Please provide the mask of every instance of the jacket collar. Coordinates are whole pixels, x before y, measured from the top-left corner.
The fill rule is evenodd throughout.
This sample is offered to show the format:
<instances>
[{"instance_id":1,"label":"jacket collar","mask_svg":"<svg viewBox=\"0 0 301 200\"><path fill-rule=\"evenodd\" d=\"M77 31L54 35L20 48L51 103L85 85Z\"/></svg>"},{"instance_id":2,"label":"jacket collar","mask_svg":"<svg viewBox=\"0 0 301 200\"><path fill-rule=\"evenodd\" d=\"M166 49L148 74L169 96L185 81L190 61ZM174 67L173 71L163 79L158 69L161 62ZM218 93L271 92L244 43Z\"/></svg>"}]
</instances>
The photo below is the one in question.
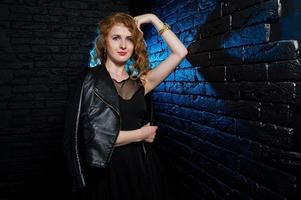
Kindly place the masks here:
<instances>
[{"instance_id":1,"label":"jacket collar","mask_svg":"<svg viewBox=\"0 0 301 200\"><path fill-rule=\"evenodd\" d=\"M95 87L94 89L97 94L100 95L101 98L109 104L119 113L119 100L117 91L111 78L109 73L106 68L104 64L102 64L95 67L95 72L96 78L95 83Z\"/></svg>"}]
</instances>

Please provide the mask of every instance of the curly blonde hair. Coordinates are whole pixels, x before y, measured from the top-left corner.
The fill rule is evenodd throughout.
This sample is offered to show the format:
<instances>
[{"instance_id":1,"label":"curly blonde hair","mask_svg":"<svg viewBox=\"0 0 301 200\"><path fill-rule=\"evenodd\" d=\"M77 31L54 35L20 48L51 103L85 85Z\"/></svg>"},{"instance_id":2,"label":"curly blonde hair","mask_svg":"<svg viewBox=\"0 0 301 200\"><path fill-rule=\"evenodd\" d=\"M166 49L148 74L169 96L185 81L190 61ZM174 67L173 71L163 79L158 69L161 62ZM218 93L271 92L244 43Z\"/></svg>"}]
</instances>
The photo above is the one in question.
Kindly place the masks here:
<instances>
[{"instance_id":1,"label":"curly blonde hair","mask_svg":"<svg viewBox=\"0 0 301 200\"><path fill-rule=\"evenodd\" d=\"M139 30L136 23L135 22L134 18L128 14L120 12L118 12L109 16L99 22L99 30L100 34L96 41L95 46L96 54L98 58L100 58L101 62L105 63L107 58L105 51L105 40L108 35L108 34L111 29L115 24L120 23L127 27L128 29L132 34L134 46L134 50L132 55L131 58L133 61L133 66L134 68L139 70L140 74L141 75L145 74L150 70L148 58L146 48L143 37L142 33Z\"/></svg>"}]
</instances>

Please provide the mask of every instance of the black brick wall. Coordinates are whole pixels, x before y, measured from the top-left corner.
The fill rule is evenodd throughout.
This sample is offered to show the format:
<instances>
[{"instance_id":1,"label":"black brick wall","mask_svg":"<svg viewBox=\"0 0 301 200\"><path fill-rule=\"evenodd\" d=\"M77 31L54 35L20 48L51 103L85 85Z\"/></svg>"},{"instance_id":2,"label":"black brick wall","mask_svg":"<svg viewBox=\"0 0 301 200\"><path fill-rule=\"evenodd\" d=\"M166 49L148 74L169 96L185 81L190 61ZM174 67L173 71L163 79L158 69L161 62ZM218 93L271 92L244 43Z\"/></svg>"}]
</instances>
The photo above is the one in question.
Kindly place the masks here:
<instances>
[{"instance_id":1,"label":"black brick wall","mask_svg":"<svg viewBox=\"0 0 301 200\"><path fill-rule=\"evenodd\" d=\"M89 51L96 35L97 22L104 16L115 11L130 11L135 15L149 11L154 13L171 25L173 30L189 49L188 60L183 61L175 71L156 89L154 96L156 119L159 129L157 140L158 149L168 175L178 196L183 199L299 199L301 179L300 161L301 157L301 138L300 134L301 104L300 50L301 30L297 23L300 18L300 8L297 0L218 0L182 1L178 0L152 1L108 1L86 0L79 1L57 0L3 0L0 4L0 182L0 199L18 199L28 197L42 199L71 199L69 179L61 147L61 141L66 103L78 75L89 62ZM168 55L167 47L153 28L146 26L145 31L151 63L155 66ZM128 8L128 2L134 6Z\"/></svg>"},{"instance_id":2,"label":"black brick wall","mask_svg":"<svg viewBox=\"0 0 301 200\"><path fill-rule=\"evenodd\" d=\"M299 0L251 0L247 1L235 0L211 0L189 1L167 0L165 1L150 1L150 11L155 13L164 21L170 24L173 30L190 50L188 56L170 76L156 89L154 96L156 120L159 125L159 137L157 141L161 156L174 187L180 198L187 199L300 199L301 169L301 147L300 124L301 116L300 91L301 74L300 54L301 28L299 24L301 7ZM151 62L154 66L167 56L167 47L153 28L147 33Z\"/></svg>"},{"instance_id":3,"label":"black brick wall","mask_svg":"<svg viewBox=\"0 0 301 200\"><path fill-rule=\"evenodd\" d=\"M23 199L27 197L33 199L71 199L71 189L69 175L63 158L62 145L61 141L63 129L66 102L79 74L89 64L89 51L95 38L98 21L103 17L115 11L128 11L128 1L84 0L79 1L57 0L3 0L0 4L0 199Z\"/></svg>"}]
</instances>

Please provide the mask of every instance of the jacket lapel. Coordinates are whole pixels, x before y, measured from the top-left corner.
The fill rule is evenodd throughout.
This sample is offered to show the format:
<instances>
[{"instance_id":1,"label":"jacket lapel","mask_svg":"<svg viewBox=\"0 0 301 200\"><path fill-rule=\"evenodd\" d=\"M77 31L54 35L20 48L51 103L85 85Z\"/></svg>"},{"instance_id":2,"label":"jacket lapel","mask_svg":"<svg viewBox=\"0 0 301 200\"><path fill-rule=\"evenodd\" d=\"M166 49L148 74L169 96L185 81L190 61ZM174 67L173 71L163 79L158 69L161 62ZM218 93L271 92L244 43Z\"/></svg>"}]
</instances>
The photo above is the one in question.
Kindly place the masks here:
<instances>
[{"instance_id":1,"label":"jacket lapel","mask_svg":"<svg viewBox=\"0 0 301 200\"><path fill-rule=\"evenodd\" d=\"M118 113L119 115L119 103L118 94L109 73L104 65L100 65L95 68L96 78L94 91L103 99L101 100L107 101L104 103L107 103L111 105Z\"/></svg>"}]
</instances>

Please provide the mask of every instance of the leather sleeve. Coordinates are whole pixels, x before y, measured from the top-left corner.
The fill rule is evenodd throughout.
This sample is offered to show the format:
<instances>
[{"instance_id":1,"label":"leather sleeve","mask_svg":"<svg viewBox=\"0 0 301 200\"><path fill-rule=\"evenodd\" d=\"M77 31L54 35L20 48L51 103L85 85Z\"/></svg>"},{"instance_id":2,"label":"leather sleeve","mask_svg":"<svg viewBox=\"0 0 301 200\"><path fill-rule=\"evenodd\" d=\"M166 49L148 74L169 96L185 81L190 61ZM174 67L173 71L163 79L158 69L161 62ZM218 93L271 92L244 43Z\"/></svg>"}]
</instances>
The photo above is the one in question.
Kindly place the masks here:
<instances>
[{"instance_id":1,"label":"leather sleeve","mask_svg":"<svg viewBox=\"0 0 301 200\"><path fill-rule=\"evenodd\" d=\"M86 81L87 77L87 73L85 71L79 78L73 92L71 94L67 103L67 106L65 114L65 123L63 139L63 148L66 161L72 178L73 184L73 189L75 190L86 186L86 184L82 167L82 161L79 144L79 123L81 112L83 100L84 85Z\"/></svg>"}]
</instances>

